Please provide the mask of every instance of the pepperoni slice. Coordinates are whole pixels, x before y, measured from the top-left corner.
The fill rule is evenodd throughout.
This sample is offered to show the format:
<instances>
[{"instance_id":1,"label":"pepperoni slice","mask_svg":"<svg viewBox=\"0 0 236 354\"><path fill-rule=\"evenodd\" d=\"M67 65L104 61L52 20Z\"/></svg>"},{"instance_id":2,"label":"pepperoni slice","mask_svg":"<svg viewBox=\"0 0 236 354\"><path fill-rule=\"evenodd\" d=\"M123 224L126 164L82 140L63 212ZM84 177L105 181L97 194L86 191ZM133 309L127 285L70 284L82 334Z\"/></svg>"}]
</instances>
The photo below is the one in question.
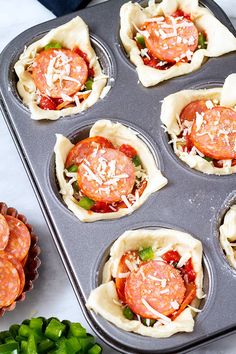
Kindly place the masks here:
<instances>
[{"instance_id":1,"label":"pepperoni slice","mask_svg":"<svg viewBox=\"0 0 236 354\"><path fill-rule=\"evenodd\" d=\"M117 150L109 148L103 148L87 156L86 160L78 166L78 184L83 193L88 197L95 201L101 201L111 203L122 200L122 196L126 196L131 193L135 182L135 172L134 165L130 159L123 153Z\"/></svg>"},{"instance_id":2,"label":"pepperoni slice","mask_svg":"<svg viewBox=\"0 0 236 354\"><path fill-rule=\"evenodd\" d=\"M191 132L191 139L195 147L206 156L217 160L234 159L236 158L236 113L233 109L225 107L217 106L213 108L206 111L203 116L203 121L200 127L196 120L194 121Z\"/></svg>"},{"instance_id":3,"label":"pepperoni slice","mask_svg":"<svg viewBox=\"0 0 236 354\"><path fill-rule=\"evenodd\" d=\"M179 316L181 312L183 312L186 307L191 303L196 296L196 287L195 283L188 283L190 284L186 284L186 291L184 300L181 305L178 311L171 316L172 321Z\"/></svg>"},{"instance_id":4,"label":"pepperoni slice","mask_svg":"<svg viewBox=\"0 0 236 354\"><path fill-rule=\"evenodd\" d=\"M72 148L68 154L65 165L66 169L72 165L79 165L83 160L85 158L89 155L101 148L113 148L113 144L107 139L103 137L99 136L94 136L96 137L90 137L83 140L79 142Z\"/></svg>"},{"instance_id":5,"label":"pepperoni slice","mask_svg":"<svg viewBox=\"0 0 236 354\"><path fill-rule=\"evenodd\" d=\"M185 61L189 61L193 53L196 49L198 45L198 31L196 27L192 21L188 19L183 17L179 17L167 16L162 20L157 18L157 22L153 22L145 23L145 29L150 35L145 37L145 44L149 51L152 56L161 60L162 61L172 62Z\"/></svg>"},{"instance_id":6,"label":"pepperoni slice","mask_svg":"<svg viewBox=\"0 0 236 354\"><path fill-rule=\"evenodd\" d=\"M118 267L118 276L115 280L116 288L119 299L124 303L126 302L125 295L125 286L126 280L130 271L125 261L134 262L138 259L138 252L136 251L128 251L122 256ZM127 275L125 278L124 275Z\"/></svg>"},{"instance_id":7,"label":"pepperoni slice","mask_svg":"<svg viewBox=\"0 0 236 354\"><path fill-rule=\"evenodd\" d=\"M166 263L153 260L155 261L150 261L140 266L137 272L132 272L126 281L125 286L125 294L126 302L133 312L145 318L157 319L159 317L148 309L143 302L145 300L153 309L166 316L170 315L176 311L173 304L177 302L180 306L183 301L186 289L183 280L179 271L172 266Z\"/></svg>"},{"instance_id":8,"label":"pepperoni slice","mask_svg":"<svg viewBox=\"0 0 236 354\"><path fill-rule=\"evenodd\" d=\"M54 98L59 98L65 95L70 96L79 91L87 80L88 76L88 68L84 59L75 52L68 49L50 49L45 51L41 51L36 57L32 67L32 75L36 86L41 93Z\"/></svg>"},{"instance_id":9,"label":"pepperoni slice","mask_svg":"<svg viewBox=\"0 0 236 354\"><path fill-rule=\"evenodd\" d=\"M19 276L20 282L20 287L18 296L22 294L25 284L25 275L23 267L19 260L18 260L13 256L12 255L7 253L3 251L0 251L0 259L2 259L2 258L7 260L10 261L17 270Z\"/></svg>"},{"instance_id":10,"label":"pepperoni slice","mask_svg":"<svg viewBox=\"0 0 236 354\"><path fill-rule=\"evenodd\" d=\"M0 308L11 305L18 296L20 288L20 280L19 275L16 268L15 267L11 262L4 258L0 258Z\"/></svg>"},{"instance_id":11,"label":"pepperoni slice","mask_svg":"<svg viewBox=\"0 0 236 354\"><path fill-rule=\"evenodd\" d=\"M1 213L0 215L0 250L4 250L7 245L9 238L9 227L5 218Z\"/></svg>"},{"instance_id":12,"label":"pepperoni slice","mask_svg":"<svg viewBox=\"0 0 236 354\"><path fill-rule=\"evenodd\" d=\"M204 112L208 109L206 105L206 100L198 100L190 102L187 106L185 106L180 115L180 120L182 124L185 120L188 121L194 121L196 118L196 114L197 112L200 114Z\"/></svg>"},{"instance_id":13,"label":"pepperoni slice","mask_svg":"<svg viewBox=\"0 0 236 354\"><path fill-rule=\"evenodd\" d=\"M6 214L6 219L10 230L10 234L8 243L4 251L12 255L20 261L21 261L25 258L28 253L30 246L31 241L31 237L28 229L24 223L18 219L14 217L7 215Z\"/></svg>"}]
</instances>

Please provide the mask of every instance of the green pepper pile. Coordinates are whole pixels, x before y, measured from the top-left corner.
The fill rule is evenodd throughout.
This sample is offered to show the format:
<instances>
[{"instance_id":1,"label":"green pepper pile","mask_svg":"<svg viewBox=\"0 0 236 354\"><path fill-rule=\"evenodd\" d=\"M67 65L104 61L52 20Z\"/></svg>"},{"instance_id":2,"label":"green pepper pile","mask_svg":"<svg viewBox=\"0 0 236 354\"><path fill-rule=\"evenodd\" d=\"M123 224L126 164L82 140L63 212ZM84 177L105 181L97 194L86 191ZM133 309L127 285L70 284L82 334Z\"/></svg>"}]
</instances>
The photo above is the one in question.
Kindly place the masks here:
<instances>
[{"instance_id":1,"label":"green pepper pile","mask_svg":"<svg viewBox=\"0 0 236 354\"><path fill-rule=\"evenodd\" d=\"M102 353L102 349L100 345L96 344L93 336L86 333L86 329L79 323L75 323L65 320L61 322L56 318L51 318L47 320L41 317L23 321L21 325L16 324L11 326L8 331L0 332L0 354L56 354L98 354Z\"/></svg>"}]
</instances>

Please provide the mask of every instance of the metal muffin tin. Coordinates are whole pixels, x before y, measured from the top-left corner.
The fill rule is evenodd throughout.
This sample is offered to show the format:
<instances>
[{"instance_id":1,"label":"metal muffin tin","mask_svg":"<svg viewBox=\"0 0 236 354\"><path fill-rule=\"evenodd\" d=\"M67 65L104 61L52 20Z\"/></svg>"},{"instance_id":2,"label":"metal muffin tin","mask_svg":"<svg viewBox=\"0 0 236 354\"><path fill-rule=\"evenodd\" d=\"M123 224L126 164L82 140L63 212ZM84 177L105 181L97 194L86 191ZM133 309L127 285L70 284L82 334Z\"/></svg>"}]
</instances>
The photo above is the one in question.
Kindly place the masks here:
<instances>
[{"instance_id":1,"label":"metal muffin tin","mask_svg":"<svg viewBox=\"0 0 236 354\"><path fill-rule=\"evenodd\" d=\"M110 346L123 353L142 353L157 354L186 352L203 344L230 333L236 331L236 321L234 311L236 304L236 272L231 269L224 256L219 244L218 226L224 214L235 199L235 175L223 176L209 176L191 169L177 158L168 143L168 138L161 126L160 118L161 102L165 96L180 90L187 89L221 86L228 75L236 70L236 53L230 53L218 58L209 59L199 70L188 75L175 78L148 89L140 84L134 67L126 57L119 40L119 9L126 0L110 0L110 1L36 26L24 32L13 40L0 55L0 96L1 106L6 123L14 140L35 192L52 235L84 314L94 331ZM180 333L166 339L155 339L123 331L86 309L85 302L91 290L97 286L101 278L102 267L107 258L111 244L126 230L145 227L163 227L176 228L190 233L202 242L204 251L204 289L207 295L201 304L203 311L196 316L194 332L190 333ZM168 178L168 185L150 197L145 204L129 216L114 220L101 221L92 223L82 223L68 210L59 194L55 175L54 154L55 134L60 133L70 138L75 142L86 137L91 126L96 120L104 118L119 121L135 129L147 143L158 162L163 174ZM31 121L29 111L22 103L16 91L16 76L12 67L25 47L52 29L68 21L78 14L83 18L90 28L92 42L105 72L109 74L111 89L107 96L83 113L65 117L56 121ZM235 30L222 10L211 0L202 0L201 5L209 8L219 20L235 34Z\"/></svg>"}]
</instances>

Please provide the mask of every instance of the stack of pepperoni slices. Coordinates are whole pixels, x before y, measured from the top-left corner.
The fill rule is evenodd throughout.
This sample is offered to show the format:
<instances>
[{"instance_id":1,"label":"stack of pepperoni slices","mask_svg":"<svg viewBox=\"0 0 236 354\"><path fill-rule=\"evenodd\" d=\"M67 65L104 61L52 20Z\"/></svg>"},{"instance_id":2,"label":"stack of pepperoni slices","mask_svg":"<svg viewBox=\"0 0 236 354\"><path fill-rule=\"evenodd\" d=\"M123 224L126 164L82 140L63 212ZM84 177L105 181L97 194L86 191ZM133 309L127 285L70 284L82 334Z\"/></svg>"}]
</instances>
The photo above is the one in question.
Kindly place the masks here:
<instances>
[{"instance_id":1,"label":"stack of pepperoni slices","mask_svg":"<svg viewBox=\"0 0 236 354\"><path fill-rule=\"evenodd\" d=\"M0 215L0 314L5 309L9 307L14 308L15 306L15 300L21 296L25 287L25 272L24 268L26 263L31 245L31 234L26 224L17 217L17 213L12 213L13 215L2 213Z\"/></svg>"}]
</instances>

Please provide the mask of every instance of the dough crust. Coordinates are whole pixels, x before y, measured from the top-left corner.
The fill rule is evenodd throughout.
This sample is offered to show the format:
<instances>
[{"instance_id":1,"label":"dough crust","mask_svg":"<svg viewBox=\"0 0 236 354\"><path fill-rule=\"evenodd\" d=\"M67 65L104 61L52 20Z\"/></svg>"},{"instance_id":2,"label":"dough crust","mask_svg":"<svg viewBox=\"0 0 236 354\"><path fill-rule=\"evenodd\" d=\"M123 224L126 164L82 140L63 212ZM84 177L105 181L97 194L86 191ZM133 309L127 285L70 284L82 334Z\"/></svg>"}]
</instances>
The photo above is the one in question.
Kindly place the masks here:
<instances>
[{"instance_id":1,"label":"dough crust","mask_svg":"<svg viewBox=\"0 0 236 354\"><path fill-rule=\"evenodd\" d=\"M233 249L232 243L236 245L236 205L233 205L225 215L223 224L220 227L220 242L223 249L229 262L232 267L236 268L236 256L235 245Z\"/></svg>"},{"instance_id":2,"label":"dough crust","mask_svg":"<svg viewBox=\"0 0 236 354\"><path fill-rule=\"evenodd\" d=\"M113 123L109 120L99 120L92 126L89 137L97 136L101 136L110 140L115 146L119 146L123 144L129 144L136 149L148 176L148 183L141 197L133 204L131 208L122 208L116 212L106 213L99 213L88 211L78 206L77 202L73 196L73 189L71 185L64 177L64 165L69 151L74 146L67 138L60 134L56 135L57 139L56 144L54 149L56 161L56 174L61 189L60 192L62 194L64 201L68 207L81 221L90 222L107 219L115 219L130 214L144 203L150 195L163 187L167 184L167 180L161 173L157 166L152 154L146 145L137 135L133 130L119 123Z\"/></svg>"},{"instance_id":3,"label":"dough crust","mask_svg":"<svg viewBox=\"0 0 236 354\"><path fill-rule=\"evenodd\" d=\"M193 331L194 323L193 314L192 310L188 307L173 321L158 327L147 327L137 320L129 320L124 317L116 290L115 284L112 278L116 277L118 273L118 265L123 254L129 250L137 250L141 247L145 248L150 246L159 251L163 250L163 253L171 249L177 250L181 256L187 253L191 254L193 266L196 273L197 298L190 304L193 306L198 306L200 299L204 297L202 287L203 280L202 261L202 247L201 242L197 240L190 235L186 233L175 230L165 229L150 230L146 229L139 230L127 231L117 239L111 248L110 253L110 258L105 265L103 275L103 284L98 287L91 292L86 305L89 309L94 311L123 330L138 333L142 335L159 338L169 337L178 332L189 332Z\"/></svg>"},{"instance_id":4,"label":"dough crust","mask_svg":"<svg viewBox=\"0 0 236 354\"><path fill-rule=\"evenodd\" d=\"M46 119L55 120L60 117L75 114L83 111L97 102L102 93L107 81L106 77L102 72L100 65L97 59L96 54L90 43L89 31L88 27L82 19L78 16L67 23L51 30L43 37L29 46L21 55L14 68L19 79L17 86L18 91L23 100L23 103L28 106L31 112L31 118L35 120ZM91 92L87 99L84 100L78 108L78 106L67 108L60 110L44 110L39 107L37 103L38 96L36 92L36 86L30 74L26 69L33 61L37 53L49 43L54 41L61 43L62 47L72 49L77 46L85 53L86 53L91 67L93 67L95 72L93 87Z\"/></svg>"},{"instance_id":5,"label":"dough crust","mask_svg":"<svg viewBox=\"0 0 236 354\"><path fill-rule=\"evenodd\" d=\"M235 109L236 101L236 74L231 74L226 79L223 88L219 88L195 90L184 90L170 95L165 98L162 105L161 116L160 118L163 123L173 142L174 151L179 158L192 168L207 174L224 175L231 174L236 172L236 166L219 168L214 166L212 162L205 160L202 156L191 154L187 152L183 152L181 147L176 145L176 140L181 131L178 122L178 118L183 108L191 102L200 99L213 100L217 99L221 106L227 106Z\"/></svg>"},{"instance_id":6,"label":"dough crust","mask_svg":"<svg viewBox=\"0 0 236 354\"><path fill-rule=\"evenodd\" d=\"M120 33L120 37L124 47L131 61L136 67L139 79L144 86L147 87L156 85L162 81L175 77L190 73L200 68L205 57L217 57L229 52L236 50L236 38L222 23L217 20L207 8L200 7L197 0L164 0L160 3L156 5L154 1L149 1L148 6L144 9L137 3L128 2L121 7L120 16L121 24ZM197 28L207 34L208 45L206 49L199 49L194 52L191 63L179 63L166 70L160 70L144 65L138 46L133 38L136 32L135 26L139 27L149 18L157 16L165 16L174 13L178 8L187 13L190 13Z\"/></svg>"}]
</instances>

